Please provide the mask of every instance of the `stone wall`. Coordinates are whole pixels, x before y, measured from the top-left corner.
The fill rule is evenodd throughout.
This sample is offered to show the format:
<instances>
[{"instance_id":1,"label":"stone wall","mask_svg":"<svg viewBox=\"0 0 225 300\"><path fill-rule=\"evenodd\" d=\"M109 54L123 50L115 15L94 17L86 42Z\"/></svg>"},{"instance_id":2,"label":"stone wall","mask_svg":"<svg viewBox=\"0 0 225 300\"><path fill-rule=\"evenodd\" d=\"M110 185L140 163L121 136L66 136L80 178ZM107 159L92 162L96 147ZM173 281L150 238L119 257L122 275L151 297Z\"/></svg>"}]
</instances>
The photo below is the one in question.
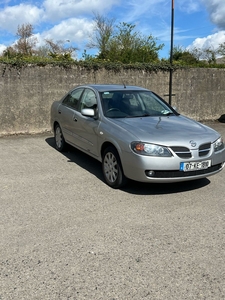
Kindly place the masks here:
<instances>
[{"instance_id":1,"label":"stone wall","mask_svg":"<svg viewBox=\"0 0 225 300\"><path fill-rule=\"evenodd\" d=\"M130 70L125 70L117 73L103 69L96 71L83 69L75 66L69 69L50 65L44 67L32 66L28 66L18 69L0 64L0 90L1 94L0 103L0 135L19 133L37 133L50 130L50 108L51 104L54 100L59 99L69 90L74 87L81 84L95 83L104 84L119 84L136 85L151 89L168 101L169 83L169 73L165 72L149 73L144 71ZM173 92L172 105L177 107L178 112L188 116L197 120L215 120L225 113L225 69L197 69L178 70L174 72L173 79Z\"/></svg>"}]
</instances>

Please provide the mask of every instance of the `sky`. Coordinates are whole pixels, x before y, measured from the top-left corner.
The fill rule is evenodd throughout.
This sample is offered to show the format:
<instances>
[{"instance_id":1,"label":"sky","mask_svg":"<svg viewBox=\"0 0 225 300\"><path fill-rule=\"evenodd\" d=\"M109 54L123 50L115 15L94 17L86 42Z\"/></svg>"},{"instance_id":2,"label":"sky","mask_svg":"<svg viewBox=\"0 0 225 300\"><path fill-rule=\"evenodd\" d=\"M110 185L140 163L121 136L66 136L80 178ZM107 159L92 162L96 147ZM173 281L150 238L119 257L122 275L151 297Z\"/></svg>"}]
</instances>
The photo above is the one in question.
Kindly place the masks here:
<instances>
[{"instance_id":1,"label":"sky","mask_svg":"<svg viewBox=\"0 0 225 300\"><path fill-rule=\"evenodd\" d=\"M37 46L43 46L45 39L51 39L54 41L61 41L65 42L65 47L75 47L79 49L77 52L77 58L80 59L85 49L90 54L97 54L96 49L88 50L87 45L93 33L93 21L95 13L110 19L114 18L116 24L123 22L129 23L135 25L136 30L145 36L151 35L156 38L158 44L164 44L163 49L159 53L160 58L169 58L171 39L171 22L172 0L143 0L141 1L133 0L30 0L24 1L12 0L0 0L0 54L8 46L12 45L16 40L16 34L18 27L24 24L32 24L34 29L34 34L38 41ZM174 46L191 49L191 47L202 48L211 48L216 49L219 45L225 42L225 0L174 0Z\"/></svg>"}]
</instances>

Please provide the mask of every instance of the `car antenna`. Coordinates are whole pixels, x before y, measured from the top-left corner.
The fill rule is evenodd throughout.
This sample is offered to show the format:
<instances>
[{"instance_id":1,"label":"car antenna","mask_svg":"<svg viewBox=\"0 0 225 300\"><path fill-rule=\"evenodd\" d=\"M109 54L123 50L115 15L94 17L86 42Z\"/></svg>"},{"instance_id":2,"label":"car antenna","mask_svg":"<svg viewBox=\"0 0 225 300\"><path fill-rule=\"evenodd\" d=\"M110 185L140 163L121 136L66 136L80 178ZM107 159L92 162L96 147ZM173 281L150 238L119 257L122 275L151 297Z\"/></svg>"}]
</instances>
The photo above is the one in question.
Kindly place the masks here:
<instances>
[{"instance_id":1,"label":"car antenna","mask_svg":"<svg viewBox=\"0 0 225 300\"><path fill-rule=\"evenodd\" d=\"M126 89L126 85L124 81L123 80L124 89Z\"/></svg>"}]
</instances>

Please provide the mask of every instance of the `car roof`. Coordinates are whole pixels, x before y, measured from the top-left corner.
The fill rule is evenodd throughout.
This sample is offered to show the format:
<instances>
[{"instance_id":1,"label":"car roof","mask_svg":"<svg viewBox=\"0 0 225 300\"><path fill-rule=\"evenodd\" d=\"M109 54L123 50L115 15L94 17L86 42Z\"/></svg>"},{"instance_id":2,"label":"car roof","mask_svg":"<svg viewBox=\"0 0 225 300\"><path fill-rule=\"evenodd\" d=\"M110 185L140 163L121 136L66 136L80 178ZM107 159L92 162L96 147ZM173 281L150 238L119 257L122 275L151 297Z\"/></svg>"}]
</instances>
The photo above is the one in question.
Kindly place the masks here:
<instances>
[{"instance_id":1,"label":"car roof","mask_svg":"<svg viewBox=\"0 0 225 300\"><path fill-rule=\"evenodd\" d=\"M134 86L130 86L114 84L87 84L89 85L84 85L81 87L89 87L94 89L98 91L99 92L109 91L124 90L143 90L150 91L147 89L142 87Z\"/></svg>"}]
</instances>

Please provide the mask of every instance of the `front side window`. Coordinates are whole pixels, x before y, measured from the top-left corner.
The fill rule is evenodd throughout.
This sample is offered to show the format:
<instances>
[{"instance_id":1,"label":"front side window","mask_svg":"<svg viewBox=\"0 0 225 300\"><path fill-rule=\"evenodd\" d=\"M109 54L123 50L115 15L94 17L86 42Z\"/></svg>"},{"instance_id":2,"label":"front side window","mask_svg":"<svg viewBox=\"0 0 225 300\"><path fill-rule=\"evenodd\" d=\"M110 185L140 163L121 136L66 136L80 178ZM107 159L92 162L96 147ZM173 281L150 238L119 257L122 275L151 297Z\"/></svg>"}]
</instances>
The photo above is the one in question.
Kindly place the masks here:
<instances>
[{"instance_id":1,"label":"front side window","mask_svg":"<svg viewBox=\"0 0 225 300\"><path fill-rule=\"evenodd\" d=\"M80 111L85 108L89 108L96 109L97 105L96 95L95 94L92 90L88 89L85 89L85 90L82 96L79 107L79 111Z\"/></svg>"}]
</instances>

